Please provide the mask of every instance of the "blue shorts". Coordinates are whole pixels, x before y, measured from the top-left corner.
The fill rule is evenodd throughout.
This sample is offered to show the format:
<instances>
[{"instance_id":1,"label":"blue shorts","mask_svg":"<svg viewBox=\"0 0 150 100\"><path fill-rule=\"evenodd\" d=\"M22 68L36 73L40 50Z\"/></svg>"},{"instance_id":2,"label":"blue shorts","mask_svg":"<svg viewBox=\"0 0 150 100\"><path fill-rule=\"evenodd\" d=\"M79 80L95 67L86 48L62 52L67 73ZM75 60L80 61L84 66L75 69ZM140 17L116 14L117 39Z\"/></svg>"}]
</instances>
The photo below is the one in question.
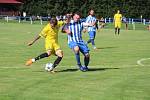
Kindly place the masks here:
<instances>
[{"instance_id":1,"label":"blue shorts","mask_svg":"<svg viewBox=\"0 0 150 100\"><path fill-rule=\"evenodd\" d=\"M89 34L90 39L95 39L96 33L95 31L90 31L88 32Z\"/></svg>"},{"instance_id":2,"label":"blue shorts","mask_svg":"<svg viewBox=\"0 0 150 100\"><path fill-rule=\"evenodd\" d=\"M89 49L87 45L83 42L78 42L80 43L75 42L71 42L68 44L71 49L72 49L76 46L80 47L79 48L81 53L82 52L84 54L85 54L89 53Z\"/></svg>"}]
</instances>

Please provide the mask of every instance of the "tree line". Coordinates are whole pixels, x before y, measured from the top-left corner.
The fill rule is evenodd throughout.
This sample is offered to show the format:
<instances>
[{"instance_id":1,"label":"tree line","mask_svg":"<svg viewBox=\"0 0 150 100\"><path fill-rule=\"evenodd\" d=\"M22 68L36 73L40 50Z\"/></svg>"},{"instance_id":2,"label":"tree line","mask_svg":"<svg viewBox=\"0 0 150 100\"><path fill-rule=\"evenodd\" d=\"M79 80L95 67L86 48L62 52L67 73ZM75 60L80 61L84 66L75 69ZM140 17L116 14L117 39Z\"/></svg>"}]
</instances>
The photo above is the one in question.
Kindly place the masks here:
<instances>
[{"instance_id":1,"label":"tree line","mask_svg":"<svg viewBox=\"0 0 150 100\"><path fill-rule=\"evenodd\" d=\"M29 15L42 16L46 16L50 15L51 16L59 15L63 15L67 13L74 12L78 11L82 13L83 17L87 16L89 9L94 9L97 17L113 17L114 13L116 13L117 10L120 10L123 15L123 16L127 17L136 18L140 18L142 14L143 19L144 18L150 18L150 0L23 0L23 5L21 5L20 10L21 12L25 12Z\"/></svg>"}]
</instances>

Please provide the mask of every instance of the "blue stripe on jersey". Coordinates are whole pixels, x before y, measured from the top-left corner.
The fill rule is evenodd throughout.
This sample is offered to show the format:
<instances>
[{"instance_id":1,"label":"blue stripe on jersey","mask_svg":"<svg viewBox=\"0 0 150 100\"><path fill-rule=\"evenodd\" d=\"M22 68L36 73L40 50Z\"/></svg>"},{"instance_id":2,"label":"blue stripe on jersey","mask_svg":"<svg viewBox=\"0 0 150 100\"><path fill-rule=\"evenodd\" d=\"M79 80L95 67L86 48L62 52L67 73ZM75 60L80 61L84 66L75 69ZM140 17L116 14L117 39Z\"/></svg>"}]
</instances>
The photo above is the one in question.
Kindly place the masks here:
<instances>
[{"instance_id":1,"label":"blue stripe on jersey","mask_svg":"<svg viewBox=\"0 0 150 100\"><path fill-rule=\"evenodd\" d=\"M75 41L78 41L78 36L76 35L78 34L76 29L78 28L76 28L77 26L74 22L72 26L73 27L73 31L72 29L73 33L72 31L73 37L76 37L72 39ZM76 34L74 34L75 32Z\"/></svg>"},{"instance_id":2,"label":"blue stripe on jersey","mask_svg":"<svg viewBox=\"0 0 150 100\"><path fill-rule=\"evenodd\" d=\"M91 23L96 22L96 18L93 16L89 15L86 19L86 23ZM88 26L88 31L96 31L96 27L94 26L90 26L89 28Z\"/></svg>"},{"instance_id":3,"label":"blue stripe on jersey","mask_svg":"<svg viewBox=\"0 0 150 100\"><path fill-rule=\"evenodd\" d=\"M71 22L69 24L69 28L72 33L72 37L71 35L68 35L68 43L72 41L75 42L80 43L78 42L84 41L82 39L82 35L83 25L81 21L77 22L74 22L72 19Z\"/></svg>"},{"instance_id":4,"label":"blue stripe on jersey","mask_svg":"<svg viewBox=\"0 0 150 100\"><path fill-rule=\"evenodd\" d=\"M69 38L70 37L74 36L73 35L73 34L70 35L69 36L68 34L68 41L73 41L73 39L71 38ZM72 30L72 27L69 27L69 30Z\"/></svg>"}]
</instances>

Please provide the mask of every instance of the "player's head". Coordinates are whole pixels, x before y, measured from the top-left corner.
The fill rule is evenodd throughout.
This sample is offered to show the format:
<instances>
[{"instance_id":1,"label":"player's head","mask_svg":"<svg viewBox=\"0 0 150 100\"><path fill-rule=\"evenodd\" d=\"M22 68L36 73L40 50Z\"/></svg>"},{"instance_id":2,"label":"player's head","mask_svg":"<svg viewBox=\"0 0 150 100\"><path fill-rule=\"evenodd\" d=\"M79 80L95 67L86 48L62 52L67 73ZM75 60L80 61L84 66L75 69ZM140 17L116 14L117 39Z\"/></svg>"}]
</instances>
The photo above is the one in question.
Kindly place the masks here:
<instances>
[{"instance_id":1,"label":"player's head","mask_svg":"<svg viewBox=\"0 0 150 100\"><path fill-rule=\"evenodd\" d=\"M75 12L77 13L74 13L73 18L74 21L76 22L80 20L81 14L79 12Z\"/></svg>"},{"instance_id":2,"label":"player's head","mask_svg":"<svg viewBox=\"0 0 150 100\"><path fill-rule=\"evenodd\" d=\"M117 10L118 15L120 12L120 10Z\"/></svg>"},{"instance_id":3,"label":"player's head","mask_svg":"<svg viewBox=\"0 0 150 100\"><path fill-rule=\"evenodd\" d=\"M93 17L94 13L94 10L92 9L90 10L89 11L89 15L92 15Z\"/></svg>"},{"instance_id":4,"label":"player's head","mask_svg":"<svg viewBox=\"0 0 150 100\"><path fill-rule=\"evenodd\" d=\"M65 23L69 23L71 19L71 15L66 15L65 21L67 22Z\"/></svg>"},{"instance_id":5,"label":"player's head","mask_svg":"<svg viewBox=\"0 0 150 100\"><path fill-rule=\"evenodd\" d=\"M54 27L57 25L57 19L56 18L52 18L50 21L51 26Z\"/></svg>"}]
</instances>

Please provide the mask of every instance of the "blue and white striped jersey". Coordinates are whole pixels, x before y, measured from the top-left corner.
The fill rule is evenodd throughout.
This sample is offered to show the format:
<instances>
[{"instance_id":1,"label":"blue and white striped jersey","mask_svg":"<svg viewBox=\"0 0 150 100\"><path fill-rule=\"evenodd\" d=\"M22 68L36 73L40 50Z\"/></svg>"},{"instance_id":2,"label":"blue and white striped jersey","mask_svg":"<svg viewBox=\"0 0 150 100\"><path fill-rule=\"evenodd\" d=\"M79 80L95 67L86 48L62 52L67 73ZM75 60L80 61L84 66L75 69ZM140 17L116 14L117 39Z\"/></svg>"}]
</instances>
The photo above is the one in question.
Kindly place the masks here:
<instances>
[{"instance_id":1,"label":"blue and white striped jersey","mask_svg":"<svg viewBox=\"0 0 150 100\"><path fill-rule=\"evenodd\" d=\"M70 35L68 35L68 43L73 42L80 43L78 42L83 42L82 37L83 23L82 21L74 22L74 20L71 20L69 24L68 23L68 27L72 34Z\"/></svg>"},{"instance_id":2,"label":"blue and white striped jersey","mask_svg":"<svg viewBox=\"0 0 150 100\"><path fill-rule=\"evenodd\" d=\"M96 22L96 17L89 15L86 19L86 23L92 23ZM88 31L96 31L96 26L89 26L88 29Z\"/></svg>"}]
</instances>

